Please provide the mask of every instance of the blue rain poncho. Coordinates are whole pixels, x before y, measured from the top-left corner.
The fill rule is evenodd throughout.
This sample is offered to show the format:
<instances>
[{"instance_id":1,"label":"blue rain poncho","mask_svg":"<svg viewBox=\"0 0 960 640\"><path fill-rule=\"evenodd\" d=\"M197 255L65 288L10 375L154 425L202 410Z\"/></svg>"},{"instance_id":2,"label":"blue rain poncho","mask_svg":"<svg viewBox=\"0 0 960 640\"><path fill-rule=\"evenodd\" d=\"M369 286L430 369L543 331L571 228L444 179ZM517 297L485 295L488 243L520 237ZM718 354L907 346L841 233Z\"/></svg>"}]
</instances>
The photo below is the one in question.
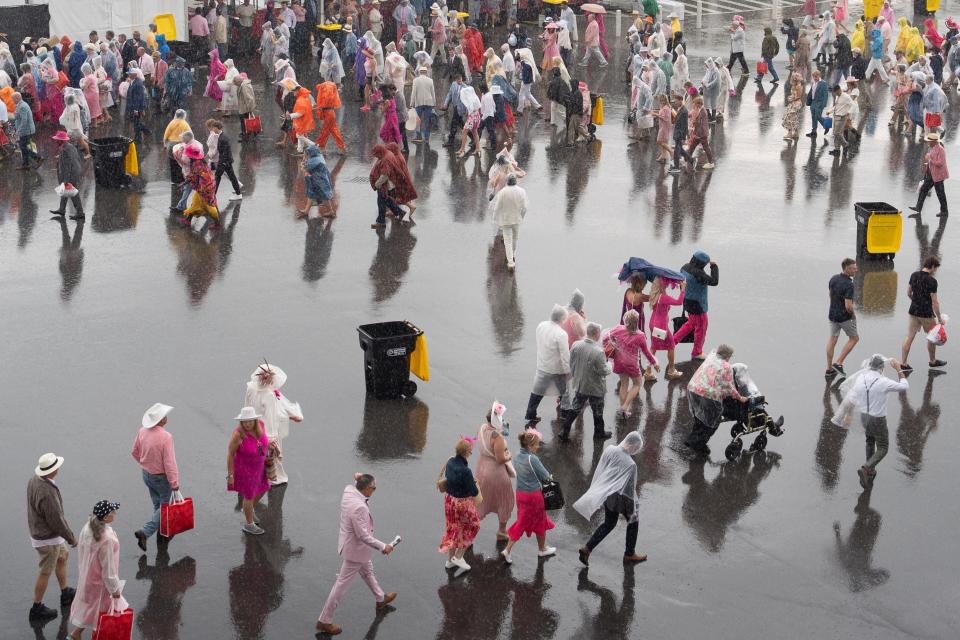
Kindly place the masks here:
<instances>
[{"instance_id":1,"label":"blue rain poncho","mask_svg":"<svg viewBox=\"0 0 960 640\"><path fill-rule=\"evenodd\" d=\"M331 175L319 147L315 145L309 145L304 152L306 156L304 167L307 174L305 178L305 191L308 198L320 202L332 200L334 196Z\"/></svg>"}]
</instances>

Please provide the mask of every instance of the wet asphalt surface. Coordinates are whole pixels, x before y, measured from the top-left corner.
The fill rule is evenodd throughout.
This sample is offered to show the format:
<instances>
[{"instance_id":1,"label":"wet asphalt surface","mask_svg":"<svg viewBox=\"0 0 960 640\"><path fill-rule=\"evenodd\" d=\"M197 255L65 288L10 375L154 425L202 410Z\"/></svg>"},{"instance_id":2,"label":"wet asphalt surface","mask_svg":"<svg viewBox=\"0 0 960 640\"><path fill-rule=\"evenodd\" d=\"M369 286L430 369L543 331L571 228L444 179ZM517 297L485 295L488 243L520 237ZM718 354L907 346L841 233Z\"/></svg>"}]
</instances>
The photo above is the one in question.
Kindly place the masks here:
<instances>
[{"instance_id":1,"label":"wet asphalt surface","mask_svg":"<svg viewBox=\"0 0 960 640\"><path fill-rule=\"evenodd\" d=\"M18 173L9 161L0 166L0 274L4 463L0 625L3 638L60 638L62 618L34 630L26 623L35 565L25 524L23 487L39 454L52 449L67 458L58 480L75 531L98 498L120 500L121 574L136 617L134 638L312 638L315 620L335 577L339 495L356 470L374 473L380 488L371 500L378 538L405 537L393 556L374 559L381 586L400 592L393 611L376 617L370 592L357 580L336 613L346 638L416 639L659 638L951 638L958 627L954 452L960 441L948 418L960 409L952 367L960 362L952 341L941 352L949 373L930 375L917 344L909 393L889 398L890 449L871 495L861 492L855 471L863 461L863 435L828 424L839 399L822 380L828 279L855 250L854 201L886 201L904 210L914 200L923 147L888 133L886 96L866 115L859 154L839 163L805 138L794 148L781 141L782 91L745 82L714 137L716 171L667 177L652 145L626 145L624 52L617 50L607 74L588 73L588 83L602 86L607 120L593 145L569 151L551 140L548 126L536 116L521 120L517 153L532 206L522 228L516 274L507 273L483 195L490 155L457 163L436 137L430 148L411 144L410 167L420 193L417 225L371 231L376 202L366 180L378 124L349 101L342 116L351 152L342 163L331 153L341 211L332 224L294 218L303 195L296 159L273 149L276 107L257 82L267 135L235 152L245 200L224 210L225 230L201 235L168 222L171 188L161 144L141 146L143 184L133 191L95 188L90 166L83 188L87 224L50 220L56 181L52 160L40 172ZM683 383L648 385L631 420L615 422L611 380L605 417L619 439L634 428L642 433L640 550L651 558L635 568L621 564L623 525L596 550L586 571L575 555L594 527L569 508L552 514L558 556L538 563L532 540L518 545L511 568L498 559L493 519L487 519L468 559L474 571L451 578L437 549L443 527L442 501L433 481L460 434L473 434L494 397L503 401L517 430L535 369L534 327L577 286L585 293L588 316L606 326L616 323L622 292L613 275L631 254L678 269L695 249L706 249L721 267L720 286L711 291L708 347L730 342L788 430L765 451L728 464L723 455L725 424L714 438L710 461L692 461L681 443L691 424ZM247 538L224 482L224 452L249 371L265 356L290 374L284 393L302 404L306 417L285 443L289 486L271 493L261 517L267 535ZM935 218L935 200L920 222L904 218L903 244L893 265L864 265L856 284L861 342L848 362L848 371L874 351L897 356L906 321L906 282L926 251L941 252L940 299L948 315L960 291L948 220ZM169 427L175 436L184 492L196 500L197 528L174 539L167 557L138 553L132 533L149 514L147 494L129 452L142 411L156 400L175 405ZM428 334L432 375L412 399L382 402L365 396L356 325L408 318ZM570 445L560 445L548 420L542 459L560 480L570 504L585 490L601 452L588 417ZM699 71L704 52L725 53L724 42L711 36L692 52L691 68ZM190 121L200 130L211 101L194 98ZM947 141L949 162L956 163L954 94ZM693 372L685 344L677 349L680 370ZM540 414L553 418L552 400L545 399ZM239 130L235 117L226 127L235 142ZM167 120L152 125L157 141Z\"/></svg>"}]
</instances>

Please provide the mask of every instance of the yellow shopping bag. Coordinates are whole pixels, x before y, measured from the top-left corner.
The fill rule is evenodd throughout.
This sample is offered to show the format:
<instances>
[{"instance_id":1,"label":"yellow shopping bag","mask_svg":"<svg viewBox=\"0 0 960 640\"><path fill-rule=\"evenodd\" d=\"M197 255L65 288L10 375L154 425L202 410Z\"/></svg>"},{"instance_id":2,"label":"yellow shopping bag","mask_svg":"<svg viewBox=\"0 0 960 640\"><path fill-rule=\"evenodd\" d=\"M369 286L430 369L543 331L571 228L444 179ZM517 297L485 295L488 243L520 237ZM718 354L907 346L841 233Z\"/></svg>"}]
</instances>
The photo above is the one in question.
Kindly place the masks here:
<instances>
[{"instance_id":1,"label":"yellow shopping bag","mask_svg":"<svg viewBox=\"0 0 960 640\"><path fill-rule=\"evenodd\" d=\"M139 176L139 167L135 143L131 142L128 146L126 155L124 159L124 171L131 176Z\"/></svg>"},{"instance_id":2,"label":"yellow shopping bag","mask_svg":"<svg viewBox=\"0 0 960 640\"><path fill-rule=\"evenodd\" d=\"M596 100L596 105L592 112L591 121L594 124L598 126L603 125L603 104L602 97L598 96Z\"/></svg>"},{"instance_id":3,"label":"yellow shopping bag","mask_svg":"<svg viewBox=\"0 0 960 640\"><path fill-rule=\"evenodd\" d=\"M410 372L422 380L429 381L430 377L428 350L424 334L422 332L417 338L414 350L410 357Z\"/></svg>"}]
</instances>

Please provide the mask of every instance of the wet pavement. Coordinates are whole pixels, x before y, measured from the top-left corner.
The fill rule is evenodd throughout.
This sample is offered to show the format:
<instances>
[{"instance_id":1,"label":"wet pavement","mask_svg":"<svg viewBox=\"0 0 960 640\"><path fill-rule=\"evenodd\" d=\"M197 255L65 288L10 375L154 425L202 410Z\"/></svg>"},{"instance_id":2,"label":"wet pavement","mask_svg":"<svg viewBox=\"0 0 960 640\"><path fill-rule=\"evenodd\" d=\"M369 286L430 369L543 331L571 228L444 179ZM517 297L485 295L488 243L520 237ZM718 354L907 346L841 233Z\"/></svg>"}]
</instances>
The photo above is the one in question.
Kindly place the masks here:
<instances>
[{"instance_id":1,"label":"wet pavement","mask_svg":"<svg viewBox=\"0 0 960 640\"><path fill-rule=\"evenodd\" d=\"M95 187L90 167L83 188L87 225L50 220L56 180L52 161L39 172L17 173L9 161L0 168L0 275L3 410L5 518L0 549L3 638L55 638L61 619L35 630L26 623L35 565L25 527L22 489L39 454L51 449L67 458L58 480L75 531L98 498L122 502L117 523L126 595L136 613L135 638L312 638L315 619L335 578L339 494L358 469L377 475L379 489L371 501L379 538L405 537L394 555L374 559L381 586L400 592L393 611L376 616L368 590L357 580L336 614L346 638L459 639L784 637L855 638L955 638L958 560L953 535L960 517L951 479L960 438L946 419L960 410L952 366L960 363L952 341L942 351L949 373L930 375L915 344L910 392L889 399L890 449L871 495L861 493L855 469L863 462L863 434L839 430L828 422L839 401L822 380L828 279L855 250L854 201L886 201L904 210L914 200L923 147L889 135L885 96L866 118L860 153L841 163L805 138L794 148L781 141L782 91L745 82L714 137L716 171L667 177L652 146L627 146L622 51L617 51L607 74L586 76L606 97L606 122L593 145L569 151L556 143L539 117L522 120L516 153L532 205L521 232L516 274L507 273L483 194L490 157L457 163L446 148L411 145L410 167L421 195L415 225L374 233L375 201L366 179L378 124L347 102L343 126L352 152L335 167L341 213L332 224L294 218L303 195L295 158L278 154L271 143L277 109L257 86L268 134L236 151L245 198L225 208L225 229L201 235L168 222L171 188L160 144L142 147L142 188L116 192ZM709 346L731 342L788 430L765 451L728 464L722 427L710 461L692 462L681 443L691 424L683 383L648 385L632 419L614 424L612 395L605 411L618 439L634 428L642 432L640 550L651 560L633 568L620 563L623 526L594 552L588 572L575 555L593 527L569 507L554 513L556 557L537 563L533 541L522 541L509 568L497 556L494 521L485 520L463 577L448 577L437 549L444 520L434 478L460 434L473 434L494 397L503 401L517 430L535 369L534 328L578 286L585 294L589 317L606 325L616 323L622 292L613 275L631 254L678 269L695 249L706 249L721 267L720 286L711 292ZM285 442L289 487L272 492L260 517L267 535L247 538L224 486L224 453L248 373L265 356L290 374L284 393L301 403L307 417ZM927 251L941 252L940 297L947 314L960 291L949 226L930 203L921 223L905 217L903 243L892 268L865 264L856 283L861 339L850 366L876 351L897 356L905 325L907 279ZM197 528L173 540L168 556L140 555L131 532L148 516L147 494L129 451L142 411L156 400L170 403L184 493L196 501ZM426 330L433 375L410 400L380 401L365 397L356 325L405 318ZM556 474L571 504L586 488L603 448L590 438L590 418L563 447L547 422L543 463ZM947 156L956 163L956 95L951 95ZM195 99L190 121L200 129L210 101ZM682 371L693 372L685 344L677 349ZM695 55L726 50L710 37ZM553 417L549 398L540 414ZM239 124L226 125L235 142Z\"/></svg>"}]
</instances>

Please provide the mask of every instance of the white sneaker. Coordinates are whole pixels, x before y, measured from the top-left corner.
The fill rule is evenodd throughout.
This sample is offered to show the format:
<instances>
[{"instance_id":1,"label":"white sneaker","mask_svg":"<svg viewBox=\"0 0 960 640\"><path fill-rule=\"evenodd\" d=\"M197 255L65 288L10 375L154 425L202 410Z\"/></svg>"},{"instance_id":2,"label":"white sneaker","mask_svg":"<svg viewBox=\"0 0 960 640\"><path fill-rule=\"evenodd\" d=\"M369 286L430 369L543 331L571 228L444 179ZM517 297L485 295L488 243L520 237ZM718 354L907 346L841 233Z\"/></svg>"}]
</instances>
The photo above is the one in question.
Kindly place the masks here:
<instances>
[{"instance_id":1,"label":"white sneaker","mask_svg":"<svg viewBox=\"0 0 960 640\"><path fill-rule=\"evenodd\" d=\"M245 524L242 528L243 532L252 535L260 535L264 534L264 530L256 524L252 523L250 524Z\"/></svg>"},{"instance_id":2,"label":"white sneaker","mask_svg":"<svg viewBox=\"0 0 960 640\"><path fill-rule=\"evenodd\" d=\"M235 201L242 200L243 197L241 193L237 192L235 192L229 197L229 201Z\"/></svg>"},{"instance_id":3,"label":"white sneaker","mask_svg":"<svg viewBox=\"0 0 960 640\"><path fill-rule=\"evenodd\" d=\"M703 169L708 170L712 169L715 167L715 163L709 162L701 166Z\"/></svg>"},{"instance_id":4,"label":"white sneaker","mask_svg":"<svg viewBox=\"0 0 960 640\"><path fill-rule=\"evenodd\" d=\"M239 187L238 193L242 192L244 185L243 183L238 181Z\"/></svg>"},{"instance_id":5,"label":"white sneaker","mask_svg":"<svg viewBox=\"0 0 960 640\"><path fill-rule=\"evenodd\" d=\"M457 565L452 562L448 559L445 563L445 569L449 570L455 568Z\"/></svg>"},{"instance_id":6,"label":"white sneaker","mask_svg":"<svg viewBox=\"0 0 960 640\"><path fill-rule=\"evenodd\" d=\"M471 567L465 560L464 558L460 558L454 557L451 562L456 566L466 571L470 571Z\"/></svg>"},{"instance_id":7,"label":"white sneaker","mask_svg":"<svg viewBox=\"0 0 960 640\"><path fill-rule=\"evenodd\" d=\"M505 549L501 552L502 557L503 555L504 561L508 564L512 564L512 557L510 553Z\"/></svg>"},{"instance_id":8,"label":"white sneaker","mask_svg":"<svg viewBox=\"0 0 960 640\"><path fill-rule=\"evenodd\" d=\"M555 555L557 550L555 547L548 546L543 550L538 552L538 557L549 557Z\"/></svg>"}]
</instances>

